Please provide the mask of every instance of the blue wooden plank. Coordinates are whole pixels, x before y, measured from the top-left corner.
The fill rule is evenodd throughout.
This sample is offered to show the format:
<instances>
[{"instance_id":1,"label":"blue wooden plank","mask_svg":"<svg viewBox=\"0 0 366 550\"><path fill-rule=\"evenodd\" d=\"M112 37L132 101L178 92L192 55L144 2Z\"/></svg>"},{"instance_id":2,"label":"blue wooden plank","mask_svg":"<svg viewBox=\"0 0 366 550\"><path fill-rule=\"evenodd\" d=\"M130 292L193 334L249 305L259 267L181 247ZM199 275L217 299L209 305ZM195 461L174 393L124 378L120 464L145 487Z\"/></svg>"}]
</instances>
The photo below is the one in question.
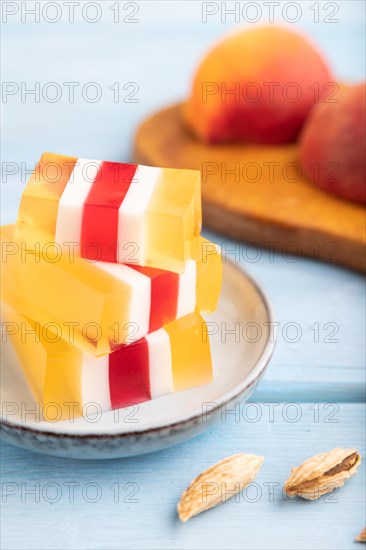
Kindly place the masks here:
<instances>
[{"instance_id":1,"label":"blue wooden plank","mask_svg":"<svg viewBox=\"0 0 366 550\"><path fill-rule=\"evenodd\" d=\"M365 340L366 327L364 309L366 289L364 276L335 265L298 257L288 258L281 253L274 253L246 243L238 243L206 230L207 236L221 245L225 257L237 263L263 285L272 300L278 324L278 337L276 349L265 379L276 387L278 382L285 383L293 382L292 389L296 390L299 383L312 384L323 384L328 387L332 383L336 384L335 392L354 384L363 387L365 383L365 359L366 355Z\"/></svg>"},{"instance_id":2,"label":"blue wooden plank","mask_svg":"<svg viewBox=\"0 0 366 550\"><path fill-rule=\"evenodd\" d=\"M364 525L364 468L336 494L313 503L303 501L287 502L280 491L292 467L298 465L309 456L337 447L356 447L364 454L365 412L363 405L340 404L332 410L310 404L287 405L282 403L273 409L272 423L269 406L242 406L239 419L229 413L208 433L185 444L153 454L129 459L98 462L89 462L58 459L27 452L4 443L2 447L2 547L8 549L66 549L169 548L186 549L193 548L214 549L249 548L253 550L279 549L284 550L302 549L311 550L335 549L344 550L358 548L353 540ZM182 525L176 518L175 506L184 488L200 471L224 457L237 452L247 452L265 455L265 462L254 484L240 496L239 502L233 500ZM70 502L69 489L72 483L79 484L74 486L74 501ZM39 483L39 503L31 492Z\"/></svg>"},{"instance_id":3,"label":"blue wooden plank","mask_svg":"<svg viewBox=\"0 0 366 550\"><path fill-rule=\"evenodd\" d=\"M235 261L265 287L272 301L278 324L278 338L275 353L265 377L266 383L273 382L273 387L283 395L286 388L290 390L288 395L298 387L299 383L304 383L303 391L307 384L322 385L328 388L333 384L336 398L343 393L343 399L347 399L347 389L351 390L350 385L359 386L358 395L362 394L365 383L365 338L366 328L364 311L365 297L365 283L364 276L331 264L327 264L304 258L286 258L281 254L251 246L246 243L237 243L206 230L206 236L221 244L225 258Z\"/></svg>"},{"instance_id":4,"label":"blue wooden plank","mask_svg":"<svg viewBox=\"0 0 366 550\"><path fill-rule=\"evenodd\" d=\"M317 402L322 403L365 403L365 384L359 383L340 383L332 381L332 373L330 372L328 377L330 381L307 382L303 380L299 382L287 380L276 381L266 378L260 382L252 396L249 401L261 403L278 402L284 401L311 403Z\"/></svg>"}]
</instances>

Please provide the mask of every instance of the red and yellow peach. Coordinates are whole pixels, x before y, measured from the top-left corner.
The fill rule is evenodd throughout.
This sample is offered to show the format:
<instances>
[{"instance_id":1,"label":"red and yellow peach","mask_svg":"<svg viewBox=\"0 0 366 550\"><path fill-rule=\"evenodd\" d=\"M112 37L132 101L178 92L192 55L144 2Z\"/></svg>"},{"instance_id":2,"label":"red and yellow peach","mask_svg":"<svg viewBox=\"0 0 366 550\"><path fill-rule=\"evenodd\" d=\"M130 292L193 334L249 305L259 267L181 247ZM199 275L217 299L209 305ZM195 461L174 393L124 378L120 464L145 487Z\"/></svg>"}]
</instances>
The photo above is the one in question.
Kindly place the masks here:
<instances>
[{"instance_id":1,"label":"red and yellow peach","mask_svg":"<svg viewBox=\"0 0 366 550\"><path fill-rule=\"evenodd\" d=\"M237 33L226 38L214 47L203 60L196 73L190 98L184 107L184 118L187 124L200 139L211 144L238 141L274 144L292 141L296 139L306 117L314 103L320 100L324 94L332 92L332 75L326 63L318 51L306 38L299 34L281 27L261 27Z\"/></svg>"}]
</instances>

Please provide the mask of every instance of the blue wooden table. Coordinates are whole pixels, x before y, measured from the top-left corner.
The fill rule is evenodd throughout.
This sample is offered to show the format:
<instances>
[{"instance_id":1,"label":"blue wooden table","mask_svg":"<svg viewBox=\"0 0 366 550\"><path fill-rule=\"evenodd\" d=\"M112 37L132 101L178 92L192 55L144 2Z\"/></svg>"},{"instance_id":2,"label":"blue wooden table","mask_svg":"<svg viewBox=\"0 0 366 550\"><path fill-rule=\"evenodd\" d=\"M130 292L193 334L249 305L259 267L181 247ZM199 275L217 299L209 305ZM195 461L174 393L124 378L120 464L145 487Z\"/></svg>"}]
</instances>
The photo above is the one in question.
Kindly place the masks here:
<instances>
[{"instance_id":1,"label":"blue wooden table","mask_svg":"<svg viewBox=\"0 0 366 550\"><path fill-rule=\"evenodd\" d=\"M364 407L365 359L365 289L363 276L334 266L303 259L292 261L263 251L258 261L243 260L242 265L266 288L273 301L279 324L278 345L268 372L249 403L241 407L239 416L229 414L205 435L179 446L154 454L129 459L99 462L64 460L32 453L1 443L2 503L1 541L3 549L119 549L191 548L308 549L357 549L354 539L365 523L364 468L337 493L316 503L285 500L281 488L291 468L313 454L337 447L354 447L365 453L365 411ZM140 120L155 109L186 96L194 67L209 45L226 30L255 19L268 24L268 8L258 2L231 16L223 12L222 3L180 2L97 2L85 9L86 1L74 6L74 23L65 2L53 2L44 11L45 2L40 2L39 23L26 9L34 8L35 2L3 2L3 80L7 83L3 99L4 124L2 193L3 199L2 224L13 221L21 192L32 167L44 149L94 159L129 160L133 133ZM322 46L341 80L361 80L364 63L364 2L295 2L293 8L275 7L275 23L287 18L288 25L304 29ZM239 451L265 455L265 463L255 483L241 497L181 525L174 511L181 492L196 474L219 459ZM212 239L231 245L220 236L209 234Z\"/></svg>"}]
</instances>

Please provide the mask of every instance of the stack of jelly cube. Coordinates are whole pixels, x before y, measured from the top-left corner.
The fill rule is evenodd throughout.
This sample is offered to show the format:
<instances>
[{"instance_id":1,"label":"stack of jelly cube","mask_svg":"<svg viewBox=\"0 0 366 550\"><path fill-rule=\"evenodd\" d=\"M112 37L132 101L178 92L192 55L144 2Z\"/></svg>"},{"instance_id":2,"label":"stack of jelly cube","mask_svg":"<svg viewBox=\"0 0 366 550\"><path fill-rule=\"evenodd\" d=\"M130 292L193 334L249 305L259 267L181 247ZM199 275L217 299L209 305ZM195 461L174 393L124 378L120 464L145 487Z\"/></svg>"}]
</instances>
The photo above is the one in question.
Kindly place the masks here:
<instances>
[{"instance_id":1,"label":"stack of jelly cube","mask_svg":"<svg viewBox=\"0 0 366 550\"><path fill-rule=\"evenodd\" d=\"M208 331L201 314L216 310L221 287L222 267L219 247L200 236L201 218L200 174L196 171L149 167L141 165L89 160L45 153L41 158L24 191L15 225L2 227L2 287L3 317L32 392L45 411L49 402L58 405L60 412L59 419L69 419L71 414L81 416L89 403L97 404L103 411L140 403L170 393L209 383L212 379L212 364Z\"/></svg>"}]
</instances>

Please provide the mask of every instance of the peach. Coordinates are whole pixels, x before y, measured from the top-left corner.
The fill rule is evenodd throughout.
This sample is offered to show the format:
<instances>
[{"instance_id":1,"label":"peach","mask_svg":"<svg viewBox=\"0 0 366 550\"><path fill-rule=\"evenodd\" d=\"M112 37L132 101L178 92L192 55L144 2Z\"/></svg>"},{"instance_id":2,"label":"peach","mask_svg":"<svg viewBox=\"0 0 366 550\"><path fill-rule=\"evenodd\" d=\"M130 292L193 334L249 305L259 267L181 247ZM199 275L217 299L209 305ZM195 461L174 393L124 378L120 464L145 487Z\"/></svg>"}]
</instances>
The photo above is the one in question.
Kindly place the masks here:
<instances>
[{"instance_id":1,"label":"peach","mask_svg":"<svg viewBox=\"0 0 366 550\"><path fill-rule=\"evenodd\" d=\"M304 126L300 139L300 162L305 173L312 181L325 190L348 199L362 203L366 203L366 83L355 86L341 89L335 98L335 102L327 103L320 103L313 108Z\"/></svg>"},{"instance_id":2,"label":"peach","mask_svg":"<svg viewBox=\"0 0 366 550\"><path fill-rule=\"evenodd\" d=\"M196 73L190 98L185 105L183 115L187 124L204 142L213 144L234 141L274 144L288 142L295 140L311 107L325 93L330 94L333 90L332 77L327 65L318 52L305 37L299 34L281 27L259 27L230 35L214 47L203 60Z\"/></svg>"}]
</instances>

